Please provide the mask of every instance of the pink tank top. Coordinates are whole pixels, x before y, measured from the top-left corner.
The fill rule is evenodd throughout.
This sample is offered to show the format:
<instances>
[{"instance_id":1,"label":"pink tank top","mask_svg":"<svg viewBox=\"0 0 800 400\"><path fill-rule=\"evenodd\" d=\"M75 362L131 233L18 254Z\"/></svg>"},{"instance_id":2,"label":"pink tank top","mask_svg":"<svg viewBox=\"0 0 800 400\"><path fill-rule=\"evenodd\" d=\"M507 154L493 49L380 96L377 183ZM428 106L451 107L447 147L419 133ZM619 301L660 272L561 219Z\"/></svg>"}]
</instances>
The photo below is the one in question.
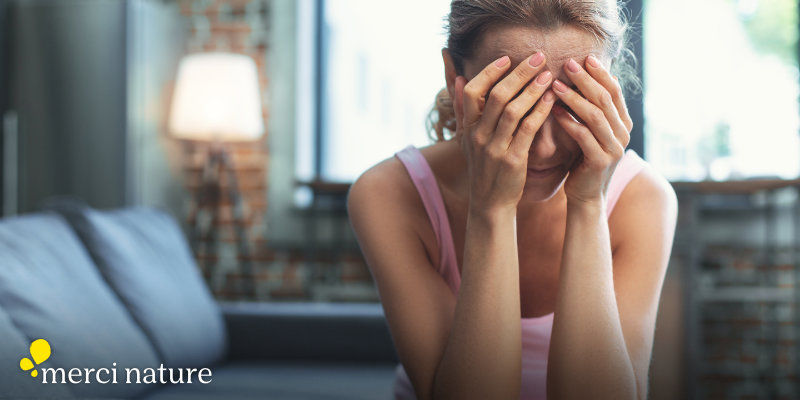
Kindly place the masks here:
<instances>
[{"instance_id":1,"label":"pink tank top","mask_svg":"<svg viewBox=\"0 0 800 400\"><path fill-rule=\"evenodd\" d=\"M427 161L416 147L410 145L395 154L405 167L420 195L426 212L430 219L439 247L441 264L438 268L438 272L445 280L453 292L457 296L461 281L451 232L444 202L435 177ZM521 319L522 339L522 381L520 399L531 400L546 399L546 377L548 353L554 313L538 317ZM607 217L610 215L620 195L630 180L646 166L646 162L632 149L627 149L612 175L607 193ZM395 370L394 395L395 400L416 400L414 389L402 365L398 363Z\"/></svg>"}]
</instances>

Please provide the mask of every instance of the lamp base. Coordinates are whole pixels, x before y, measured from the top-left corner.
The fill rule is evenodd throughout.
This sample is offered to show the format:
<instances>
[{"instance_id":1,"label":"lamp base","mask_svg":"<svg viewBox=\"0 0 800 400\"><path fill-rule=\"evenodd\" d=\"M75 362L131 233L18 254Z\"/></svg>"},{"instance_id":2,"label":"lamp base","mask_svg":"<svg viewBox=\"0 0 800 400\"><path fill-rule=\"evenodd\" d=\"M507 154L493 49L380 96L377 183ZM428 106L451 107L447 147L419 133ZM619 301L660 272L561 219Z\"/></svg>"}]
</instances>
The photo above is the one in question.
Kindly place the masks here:
<instances>
[{"instance_id":1,"label":"lamp base","mask_svg":"<svg viewBox=\"0 0 800 400\"><path fill-rule=\"evenodd\" d=\"M226 200L232 207L231 224L236 243L237 267L242 279L238 280L237 292L245 299L256 299L253 271L251 261L251 251L246 232L244 217L244 207L233 163L229 151L223 143L216 142L209 145L201 176L201 182L194 195L194 203L189 215L192 245L213 292L217 294L220 290L219 283L225 281L217 276L219 264L219 243L218 230L224 226L220 212Z\"/></svg>"}]
</instances>

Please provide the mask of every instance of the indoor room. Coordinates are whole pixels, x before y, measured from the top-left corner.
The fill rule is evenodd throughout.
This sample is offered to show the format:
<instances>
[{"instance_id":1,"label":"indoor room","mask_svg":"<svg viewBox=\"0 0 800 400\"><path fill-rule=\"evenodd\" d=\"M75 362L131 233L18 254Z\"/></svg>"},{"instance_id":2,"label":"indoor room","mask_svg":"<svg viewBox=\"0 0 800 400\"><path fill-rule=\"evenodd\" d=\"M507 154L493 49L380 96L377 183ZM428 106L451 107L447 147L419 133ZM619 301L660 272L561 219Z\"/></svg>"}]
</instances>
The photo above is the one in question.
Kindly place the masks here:
<instances>
[{"instance_id":1,"label":"indoor room","mask_svg":"<svg viewBox=\"0 0 800 400\"><path fill-rule=\"evenodd\" d=\"M800 399L800 96L797 0L97 0L0 0L0 338L0 398L271 399Z\"/></svg>"}]
</instances>

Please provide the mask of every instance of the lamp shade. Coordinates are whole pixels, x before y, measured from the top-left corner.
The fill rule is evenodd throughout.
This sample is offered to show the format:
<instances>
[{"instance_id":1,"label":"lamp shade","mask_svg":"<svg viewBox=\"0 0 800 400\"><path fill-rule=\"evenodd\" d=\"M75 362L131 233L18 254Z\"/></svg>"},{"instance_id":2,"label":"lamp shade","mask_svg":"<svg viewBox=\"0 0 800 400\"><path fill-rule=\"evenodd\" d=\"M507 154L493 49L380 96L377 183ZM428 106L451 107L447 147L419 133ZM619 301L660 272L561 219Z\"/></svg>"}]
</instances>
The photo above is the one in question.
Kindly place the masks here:
<instances>
[{"instance_id":1,"label":"lamp shade","mask_svg":"<svg viewBox=\"0 0 800 400\"><path fill-rule=\"evenodd\" d=\"M257 139L263 134L264 128L257 70L254 60L249 56L231 53L212 52L192 54L184 57L179 64L177 78L168 125L173 136L186 139L203 140L239 141Z\"/></svg>"}]
</instances>

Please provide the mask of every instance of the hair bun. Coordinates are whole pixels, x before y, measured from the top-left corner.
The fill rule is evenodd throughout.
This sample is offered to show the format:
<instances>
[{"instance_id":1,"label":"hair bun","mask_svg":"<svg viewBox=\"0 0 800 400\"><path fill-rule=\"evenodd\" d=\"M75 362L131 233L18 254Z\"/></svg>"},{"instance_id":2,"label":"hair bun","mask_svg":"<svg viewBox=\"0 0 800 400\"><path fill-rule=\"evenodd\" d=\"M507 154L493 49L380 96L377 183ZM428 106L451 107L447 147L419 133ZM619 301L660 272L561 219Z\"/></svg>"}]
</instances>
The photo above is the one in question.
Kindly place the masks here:
<instances>
[{"instance_id":1,"label":"hair bun","mask_svg":"<svg viewBox=\"0 0 800 400\"><path fill-rule=\"evenodd\" d=\"M428 119L429 130L435 131L437 141L443 141L449 139L445 137L444 131L446 130L450 132L450 139L456 134L456 124L455 113L453 103L446 88L443 88L437 93L434 106L429 114Z\"/></svg>"}]
</instances>

